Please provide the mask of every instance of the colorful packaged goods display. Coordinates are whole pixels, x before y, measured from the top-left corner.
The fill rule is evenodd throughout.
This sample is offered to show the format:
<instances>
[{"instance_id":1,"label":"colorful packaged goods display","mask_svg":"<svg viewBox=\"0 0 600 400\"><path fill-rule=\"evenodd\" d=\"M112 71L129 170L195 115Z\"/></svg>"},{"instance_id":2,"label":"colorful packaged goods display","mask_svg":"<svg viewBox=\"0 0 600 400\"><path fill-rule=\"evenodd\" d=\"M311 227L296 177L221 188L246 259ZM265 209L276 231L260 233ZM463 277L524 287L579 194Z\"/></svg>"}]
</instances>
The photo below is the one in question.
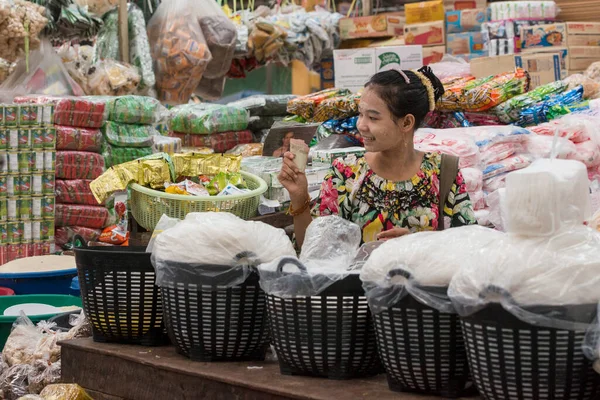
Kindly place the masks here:
<instances>
[{"instance_id":1,"label":"colorful packaged goods display","mask_svg":"<svg viewBox=\"0 0 600 400\"><path fill-rule=\"evenodd\" d=\"M131 161L139 158L148 156L153 153L152 147L122 147L114 146L106 142L103 147L102 154L106 168Z\"/></svg>"},{"instance_id":2,"label":"colorful packaged goods display","mask_svg":"<svg viewBox=\"0 0 600 400\"><path fill-rule=\"evenodd\" d=\"M67 150L91 152L97 152L101 151L103 140L102 134L99 129L85 128L79 128L56 125L56 149L59 151Z\"/></svg>"},{"instance_id":3,"label":"colorful packaged goods display","mask_svg":"<svg viewBox=\"0 0 600 400\"><path fill-rule=\"evenodd\" d=\"M77 226L100 229L104 227L110 214L105 207L96 206L65 204L56 204L55 217L55 223L57 227L66 226Z\"/></svg>"},{"instance_id":4,"label":"colorful packaged goods display","mask_svg":"<svg viewBox=\"0 0 600 400\"><path fill-rule=\"evenodd\" d=\"M288 102L287 111L291 114L301 117L308 121L312 120L320 104L328 99L351 95L350 91L346 89L330 89L293 99Z\"/></svg>"},{"instance_id":5,"label":"colorful packaged goods display","mask_svg":"<svg viewBox=\"0 0 600 400\"><path fill-rule=\"evenodd\" d=\"M170 135L181 140L184 148L197 148L208 147L218 153L224 153L233 148L241 144L247 144L252 143L254 139L252 132L248 130L243 131L218 133L209 135L197 135L191 134L171 133Z\"/></svg>"},{"instance_id":6,"label":"colorful packaged goods display","mask_svg":"<svg viewBox=\"0 0 600 400\"><path fill-rule=\"evenodd\" d=\"M175 107L171 110L172 116L170 123L170 128L173 132L195 134L211 134L232 131L239 131L247 129L249 120L248 112L243 108L227 106L196 104L187 104L181 106Z\"/></svg>"},{"instance_id":7,"label":"colorful packaged goods display","mask_svg":"<svg viewBox=\"0 0 600 400\"><path fill-rule=\"evenodd\" d=\"M530 107L554 95L560 94L567 88L567 84L563 81L558 81L538 87L531 91L515 97L493 108L492 111L499 116L500 120L504 123L512 123L519 120L521 111Z\"/></svg>"},{"instance_id":8,"label":"colorful packaged goods display","mask_svg":"<svg viewBox=\"0 0 600 400\"><path fill-rule=\"evenodd\" d=\"M82 179L66 180L57 179L55 184L56 202L64 204L98 205L91 191L90 186L91 180Z\"/></svg>"},{"instance_id":9,"label":"colorful packaged goods display","mask_svg":"<svg viewBox=\"0 0 600 400\"><path fill-rule=\"evenodd\" d=\"M56 156L55 150L56 138L55 129L53 125L54 109L51 105L29 104L0 104L0 156L2 167L0 171L0 265L18 258L28 257L42 254L34 254L34 243L40 243L39 250L45 248L48 255L54 245L54 176Z\"/></svg>"},{"instance_id":10,"label":"colorful packaged goods display","mask_svg":"<svg viewBox=\"0 0 600 400\"><path fill-rule=\"evenodd\" d=\"M106 102L106 98L90 96L89 97L67 98L61 99L56 104L54 114L54 123L57 125L86 128L100 128L106 120L107 115Z\"/></svg>"},{"instance_id":11,"label":"colorful packaged goods display","mask_svg":"<svg viewBox=\"0 0 600 400\"><path fill-rule=\"evenodd\" d=\"M102 156L98 154L89 152L69 151L61 151L56 156L56 177L60 179L95 179L103 173L105 165Z\"/></svg>"},{"instance_id":12,"label":"colorful packaged goods display","mask_svg":"<svg viewBox=\"0 0 600 400\"><path fill-rule=\"evenodd\" d=\"M159 122L164 117L167 110L162 106L158 100L150 97L133 96L124 96L112 98L108 100L106 105L108 112L108 120L119 123L126 124L151 125Z\"/></svg>"},{"instance_id":13,"label":"colorful packaged goods display","mask_svg":"<svg viewBox=\"0 0 600 400\"><path fill-rule=\"evenodd\" d=\"M102 128L102 131L107 142L108 143L114 146L127 147L133 147L137 148L142 147L147 147L151 146L153 142L152 137L159 134L154 127L150 125L121 124L113 121L107 121Z\"/></svg>"}]
</instances>

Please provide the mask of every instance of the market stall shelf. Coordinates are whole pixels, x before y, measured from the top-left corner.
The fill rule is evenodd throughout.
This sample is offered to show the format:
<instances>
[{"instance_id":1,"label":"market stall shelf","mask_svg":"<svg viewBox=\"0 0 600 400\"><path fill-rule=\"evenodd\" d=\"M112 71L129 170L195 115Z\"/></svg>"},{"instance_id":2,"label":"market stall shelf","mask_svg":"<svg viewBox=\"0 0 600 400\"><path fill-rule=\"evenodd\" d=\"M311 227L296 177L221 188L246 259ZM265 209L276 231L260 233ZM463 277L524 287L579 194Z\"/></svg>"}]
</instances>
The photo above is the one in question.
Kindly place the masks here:
<instances>
[{"instance_id":1,"label":"market stall shelf","mask_svg":"<svg viewBox=\"0 0 600 400\"><path fill-rule=\"evenodd\" d=\"M95 343L90 339L78 339L62 343L63 382L77 382L85 388L95 400L127 400L180 399L213 400L237 398L241 400L317 400L343 399L366 400L438 400L439 398L389 391L384 375L371 378L346 381L322 380L305 377L281 376L276 361L227 363L197 363L177 354L173 347L163 347L144 349L136 346ZM468 400L480 400L477 396Z\"/></svg>"}]
</instances>

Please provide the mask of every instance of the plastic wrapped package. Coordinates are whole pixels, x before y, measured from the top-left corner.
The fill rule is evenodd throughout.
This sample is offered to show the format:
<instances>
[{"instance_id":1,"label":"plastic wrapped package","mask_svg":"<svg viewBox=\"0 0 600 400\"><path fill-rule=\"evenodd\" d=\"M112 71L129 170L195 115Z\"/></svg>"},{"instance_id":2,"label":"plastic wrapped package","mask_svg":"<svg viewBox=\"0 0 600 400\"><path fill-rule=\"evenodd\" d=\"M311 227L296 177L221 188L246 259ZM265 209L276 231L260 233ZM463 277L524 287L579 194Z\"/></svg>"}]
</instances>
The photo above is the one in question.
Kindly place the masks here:
<instances>
[{"instance_id":1,"label":"plastic wrapped package","mask_svg":"<svg viewBox=\"0 0 600 400\"><path fill-rule=\"evenodd\" d=\"M98 203L95 199L91 191L90 186L91 180L82 179L66 180L57 179L55 182L56 203L71 204L98 205Z\"/></svg>"},{"instance_id":2,"label":"plastic wrapped package","mask_svg":"<svg viewBox=\"0 0 600 400\"><path fill-rule=\"evenodd\" d=\"M105 166L103 157L97 153L74 151L61 151L56 153L56 177L59 179L97 179L104 171Z\"/></svg>"},{"instance_id":3,"label":"plastic wrapped package","mask_svg":"<svg viewBox=\"0 0 600 400\"><path fill-rule=\"evenodd\" d=\"M600 82L600 60L599 62L595 62L590 65L585 72L585 76L595 81Z\"/></svg>"},{"instance_id":4,"label":"plastic wrapped package","mask_svg":"<svg viewBox=\"0 0 600 400\"><path fill-rule=\"evenodd\" d=\"M416 149L422 151L435 151L459 157L459 168L477 167L480 163L480 151L473 139L466 135L449 130L420 129L415 132L414 139L414 144Z\"/></svg>"},{"instance_id":5,"label":"plastic wrapped package","mask_svg":"<svg viewBox=\"0 0 600 400\"><path fill-rule=\"evenodd\" d=\"M287 34L283 27L259 17L255 19L250 31L248 39L248 49L251 55L256 59L259 64L263 64L281 55L283 51ZM280 60L286 65L288 60Z\"/></svg>"},{"instance_id":6,"label":"plastic wrapped package","mask_svg":"<svg viewBox=\"0 0 600 400\"><path fill-rule=\"evenodd\" d=\"M346 96L342 96L325 99L316 108L312 121L317 122L323 122L332 119L343 119L354 116L358 114L358 105L360 101L360 95L350 95Z\"/></svg>"},{"instance_id":7,"label":"plastic wrapped package","mask_svg":"<svg viewBox=\"0 0 600 400\"><path fill-rule=\"evenodd\" d=\"M106 98L102 97L92 97L66 98L58 101L55 107L54 118L55 125L62 125L74 127L91 128L100 128L105 122L107 117Z\"/></svg>"},{"instance_id":8,"label":"plastic wrapped package","mask_svg":"<svg viewBox=\"0 0 600 400\"><path fill-rule=\"evenodd\" d=\"M201 28L198 22L200 8L193 0L179 0L170 2L162 2L149 22L147 27L149 40L152 45L152 57L156 60L155 71L158 94L161 101L168 104L186 104L199 84L208 65L213 60Z\"/></svg>"},{"instance_id":9,"label":"plastic wrapped package","mask_svg":"<svg viewBox=\"0 0 600 400\"><path fill-rule=\"evenodd\" d=\"M109 99L106 104L108 112L107 120L125 124L151 125L159 122L166 118L168 114L168 110L160 104L158 100L150 97L129 95Z\"/></svg>"},{"instance_id":10,"label":"plastic wrapped package","mask_svg":"<svg viewBox=\"0 0 600 400\"><path fill-rule=\"evenodd\" d=\"M93 400L85 391L83 388L76 384L55 384L47 386L40 394L45 400Z\"/></svg>"},{"instance_id":11,"label":"plastic wrapped package","mask_svg":"<svg viewBox=\"0 0 600 400\"><path fill-rule=\"evenodd\" d=\"M585 142L600 137L600 118L592 115L572 114L574 115L566 115L558 119L529 128L533 132L539 135L556 136L567 139L575 143Z\"/></svg>"},{"instance_id":12,"label":"plastic wrapped package","mask_svg":"<svg viewBox=\"0 0 600 400\"><path fill-rule=\"evenodd\" d=\"M74 0L74 3L78 5L83 7L87 7L88 11L93 14L99 17L103 16L110 11L116 8L118 4L118 0Z\"/></svg>"},{"instance_id":13,"label":"plastic wrapped package","mask_svg":"<svg viewBox=\"0 0 600 400\"><path fill-rule=\"evenodd\" d=\"M241 99L228 105L246 109L250 114L250 116L283 116L287 115L287 107L288 101L292 100L297 97L294 95L258 95Z\"/></svg>"},{"instance_id":14,"label":"plastic wrapped package","mask_svg":"<svg viewBox=\"0 0 600 400\"><path fill-rule=\"evenodd\" d=\"M475 210L474 213L477 220L478 225L480 226L487 227L492 226L491 222L489 218L490 213L489 209L483 209L479 210Z\"/></svg>"},{"instance_id":15,"label":"plastic wrapped package","mask_svg":"<svg viewBox=\"0 0 600 400\"><path fill-rule=\"evenodd\" d=\"M185 277L186 284L217 284L221 286L230 287L243 283L251 272L251 267L285 256L295 256L294 247L284 231L259 222L243 220L229 213L208 213L189 213L185 219L169 229L164 230L156 237L152 250L152 262L157 273L156 283L159 287L166 282L174 281L173 276L180 277L175 281L181 281L181 277Z\"/></svg>"},{"instance_id":16,"label":"plastic wrapped package","mask_svg":"<svg viewBox=\"0 0 600 400\"><path fill-rule=\"evenodd\" d=\"M528 135L522 146L524 153L531 155L536 158L548 158L569 159L573 159L578 151L576 145L570 141L564 138L538 135Z\"/></svg>"},{"instance_id":17,"label":"plastic wrapped package","mask_svg":"<svg viewBox=\"0 0 600 400\"><path fill-rule=\"evenodd\" d=\"M153 150L152 147L142 147L141 148L112 146L106 142L103 147L102 156L107 169L116 165L121 164L151 155Z\"/></svg>"},{"instance_id":18,"label":"plastic wrapped package","mask_svg":"<svg viewBox=\"0 0 600 400\"><path fill-rule=\"evenodd\" d=\"M244 130L246 131L230 132L226 132L207 135L181 134L177 133L171 133L171 136L181 139L184 147L189 147L198 148L207 147L212 149L218 153L224 153L240 144L248 144L253 142L253 136L251 131Z\"/></svg>"},{"instance_id":19,"label":"plastic wrapped package","mask_svg":"<svg viewBox=\"0 0 600 400\"><path fill-rule=\"evenodd\" d=\"M466 84L476 79L471 76L463 77L461 76L455 77L450 77L441 80L445 90L443 94L437 103L437 109L441 111L458 111L462 110L460 103L463 90Z\"/></svg>"},{"instance_id":20,"label":"plastic wrapped package","mask_svg":"<svg viewBox=\"0 0 600 400\"><path fill-rule=\"evenodd\" d=\"M260 282L261 288L268 294L284 298L316 296L335 282L342 280L351 273L357 274L359 271L352 271L359 250L361 239L361 232L358 226L337 216L325 216L314 220L307 229L300 257L286 256L278 258L269 263L265 263L259 266Z\"/></svg>"},{"instance_id":21,"label":"plastic wrapped package","mask_svg":"<svg viewBox=\"0 0 600 400\"><path fill-rule=\"evenodd\" d=\"M572 110L568 109L568 106L577 106L583 99L583 86L579 86L575 88L549 98L528 108L521 110L519 118L517 122L519 126L525 126L536 125L556 119L562 115L570 113Z\"/></svg>"},{"instance_id":22,"label":"plastic wrapped package","mask_svg":"<svg viewBox=\"0 0 600 400\"><path fill-rule=\"evenodd\" d=\"M600 166L600 145L597 141L593 140L582 142L575 144L576 151L567 158L574 160L580 161L588 168L595 168Z\"/></svg>"},{"instance_id":23,"label":"plastic wrapped package","mask_svg":"<svg viewBox=\"0 0 600 400\"><path fill-rule=\"evenodd\" d=\"M264 145L261 143L249 143L247 144L242 144L238 145L231 149L227 151L227 154L231 154L240 155L243 157L248 157L263 156L263 149Z\"/></svg>"},{"instance_id":24,"label":"plastic wrapped package","mask_svg":"<svg viewBox=\"0 0 600 400\"><path fill-rule=\"evenodd\" d=\"M474 251L481 247L493 244L502 237L502 233L479 226L466 226L438 232L421 232L386 241L371 253L369 258L362 268L360 276L371 310L376 314L393 306L409 294L424 304L446 313L455 313L454 307L445 292L452 279L466 263L464 251L457 252L453 249L462 248Z\"/></svg>"},{"instance_id":25,"label":"plastic wrapped package","mask_svg":"<svg viewBox=\"0 0 600 400\"><path fill-rule=\"evenodd\" d=\"M459 171L461 171L465 184L467 192L471 193L482 190L483 182L483 174L481 170L476 168L463 168Z\"/></svg>"},{"instance_id":26,"label":"plastic wrapped package","mask_svg":"<svg viewBox=\"0 0 600 400\"><path fill-rule=\"evenodd\" d=\"M153 144L152 149L153 153L165 153L169 154L180 153L182 150L183 142L181 138L177 137L168 137L159 135L155 135L153 138Z\"/></svg>"},{"instance_id":27,"label":"plastic wrapped package","mask_svg":"<svg viewBox=\"0 0 600 400\"><path fill-rule=\"evenodd\" d=\"M514 171L522 169L528 167L533 161L531 156L525 155L515 155L495 163L489 164L484 168L483 173L484 181L501 174Z\"/></svg>"},{"instance_id":28,"label":"plastic wrapped package","mask_svg":"<svg viewBox=\"0 0 600 400\"><path fill-rule=\"evenodd\" d=\"M499 162L506 159L510 157L516 153L519 147L519 145L515 143L495 143L485 147L481 152L482 164L485 166Z\"/></svg>"},{"instance_id":29,"label":"plastic wrapped package","mask_svg":"<svg viewBox=\"0 0 600 400\"><path fill-rule=\"evenodd\" d=\"M584 226L572 226L571 228L556 231L554 235L546 237L526 237L518 235L505 234L493 243L476 248L463 248L468 255L463 266L454 276L449 287L448 294L459 314L465 316L471 315L491 303L499 303L508 311L523 321L532 325L567 330L586 330L594 319L597 305L600 299L598 290L600 245L600 233Z\"/></svg>"},{"instance_id":30,"label":"plastic wrapped package","mask_svg":"<svg viewBox=\"0 0 600 400\"><path fill-rule=\"evenodd\" d=\"M435 74L439 79L444 79L454 77L467 77L471 75L471 71L470 64L464 60L453 56L446 53L440 62L434 63L429 65Z\"/></svg>"},{"instance_id":31,"label":"plastic wrapped package","mask_svg":"<svg viewBox=\"0 0 600 400\"><path fill-rule=\"evenodd\" d=\"M55 211L55 223L57 227L66 226L78 226L99 229L104 227L109 216L108 210L106 208L99 206L63 204L56 204Z\"/></svg>"},{"instance_id":32,"label":"plastic wrapped package","mask_svg":"<svg viewBox=\"0 0 600 400\"><path fill-rule=\"evenodd\" d=\"M55 126L56 134L56 149L61 151L68 150L92 152L96 152L97 153L101 151L103 140L102 134L99 129L83 128L78 128L59 125Z\"/></svg>"},{"instance_id":33,"label":"plastic wrapped package","mask_svg":"<svg viewBox=\"0 0 600 400\"><path fill-rule=\"evenodd\" d=\"M89 94L101 96L119 96L132 94L136 92L141 81L141 77L136 67L122 62L107 59L97 62L91 69L87 81L87 86Z\"/></svg>"},{"instance_id":34,"label":"plastic wrapped package","mask_svg":"<svg viewBox=\"0 0 600 400\"><path fill-rule=\"evenodd\" d=\"M485 208L486 208L485 195L485 193L481 190L477 190L479 191L467 192L469 193L469 197L472 204L474 210L481 210Z\"/></svg>"},{"instance_id":35,"label":"plastic wrapped package","mask_svg":"<svg viewBox=\"0 0 600 400\"><path fill-rule=\"evenodd\" d=\"M37 360L32 364L33 368L28 377L28 386L27 388L29 393L40 393L46 386L57 383L61 381L61 361L59 360L49 365L47 361L43 360Z\"/></svg>"},{"instance_id":36,"label":"plastic wrapped package","mask_svg":"<svg viewBox=\"0 0 600 400\"><path fill-rule=\"evenodd\" d=\"M528 73L522 69L518 68L513 72L502 74L492 77L484 78L469 82L464 86L460 103L465 111L479 112L488 110L518 95L525 93L529 90L530 80Z\"/></svg>"},{"instance_id":37,"label":"plastic wrapped package","mask_svg":"<svg viewBox=\"0 0 600 400\"><path fill-rule=\"evenodd\" d=\"M266 129L270 129L275 123L284 121L285 118L281 116L266 116L258 117L260 116L249 117L248 129L253 132L260 131Z\"/></svg>"},{"instance_id":38,"label":"plastic wrapped package","mask_svg":"<svg viewBox=\"0 0 600 400\"><path fill-rule=\"evenodd\" d=\"M564 92L568 86L567 82L563 81L556 81L538 87L529 92L516 96L494 107L492 111L497 114L503 123L511 123L519 120L521 111L530 107L541 101L548 99L551 96Z\"/></svg>"},{"instance_id":39,"label":"plastic wrapped package","mask_svg":"<svg viewBox=\"0 0 600 400\"><path fill-rule=\"evenodd\" d=\"M567 229L573 226L581 226L591 213L589 190L589 184L586 167L580 162L569 160L557 160L541 159L536 161L528 168L509 174L506 179L507 230L512 233L538 236L551 235L562 229Z\"/></svg>"},{"instance_id":40,"label":"plastic wrapped package","mask_svg":"<svg viewBox=\"0 0 600 400\"><path fill-rule=\"evenodd\" d=\"M226 77L222 77L210 79L204 76L200 82L199 86L195 89L195 94L205 101L215 101L220 99L223 95L224 89L225 87Z\"/></svg>"},{"instance_id":41,"label":"plastic wrapped package","mask_svg":"<svg viewBox=\"0 0 600 400\"><path fill-rule=\"evenodd\" d=\"M579 86L583 86L583 99L597 99L600 95L600 83L582 74L574 74L566 78L563 82L568 85L568 89L570 90L574 89Z\"/></svg>"},{"instance_id":42,"label":"plastic wrapped package","mask_svg":"<svg viewBox=\"0 0 600 400\"><path fill-rule=\"evenodd\" d=\"M171 110L172 116L170 123L170 127L172 131L180 133L205 134L210 134L231 131L241 131L247 128L249 120L248 112L243 108L227 106L213 105L202 105L188 104L175 107Z\"/></svg>"},{"instance_id":43,"label":"plastic wrapped package","mask_svg":"<svg viewBox=\"0 0 600 400\"><path fill-rule=\"evenodd\" d=\"M87 244L89 242L97 241L101 234L103 230L78 226L70 226L68 227L57 227L55 231L55 241L56 245L64 248L65 245L71 242L73 238L77 235L81 236Z\"/></svg>"},{"instance_id":44,"label":"plastic wrapped package","mask_svg":"<svg viewBox=\"0 0 600 400\"><path fill-rule=\"evenodd\" d=\"M287 109L288 113L299 116L307 120L311 120L313 117L320 103L327 99L350 95L350 92L346 89L329 89L290 100L288 103Z\"/></svg>"},{"instance_id":45,"label":"plastic wrapped package","mask_svg":"<svg viewBox=\"0 0 600 400\"><path fill-rule=\"evenodd\" d=\"M212 57L212 59L208 64L204 73L204 77L209 79L222 78L226 75L231 65L236 47L237 33L236 26L229 19L215 1L209 0L204 0L194 5L199 8L198 22L203 34Z\"/></svg>"},{"instance_id":46,"label":"plastic wrapped package","mask_svg":"<svg viewBox=\"0 0 600 400\"><path fill-rule=\"evenodd\" d=\"M0 390L5 400L17 400L28 393L28 376L33 370L33 366L26 364L18 364L7 369L0 377Z\"/></svg>"},{"instance_id":47,"label":"plastic wrapped package","mask_svg":"<svg viewBox=\"0 0 600 400\"><path fill-rule=\"evenodd\" d=\"M479 127L464 128L452 130L448 130L448 132L461 132L473 138L481 150L484 151L491 145L501 143L522 143L526 140L528 135L531 135L531 131L517 126L485 126Z\"/></svg>"},{"instance_id":48,"label":"plastic wrapped package","mask_svg":"<svg viewBox=\"0 0 600 400\"><path fill-rule=\"evenodd\" d=\"M107 121L102 128L102 131L107 142L113 146L130 147L148 147L152 145L153 141L152 137L159 134L154 127L150 125L144 125L122 124L110 121Z\"/></svg>"},{"instance_id":49,"label":"plastic wrapped package","mask_svg":"<svg viewBox=\"0 0 600 400\"><path fill-rule=\"evenodd\" d=\"M499 189L505 188L506 184L506 177L509 173L503 173L484 180L483 184L483 188L486 192L490 193L494 192Z\"/></svg>"}]
</instances>

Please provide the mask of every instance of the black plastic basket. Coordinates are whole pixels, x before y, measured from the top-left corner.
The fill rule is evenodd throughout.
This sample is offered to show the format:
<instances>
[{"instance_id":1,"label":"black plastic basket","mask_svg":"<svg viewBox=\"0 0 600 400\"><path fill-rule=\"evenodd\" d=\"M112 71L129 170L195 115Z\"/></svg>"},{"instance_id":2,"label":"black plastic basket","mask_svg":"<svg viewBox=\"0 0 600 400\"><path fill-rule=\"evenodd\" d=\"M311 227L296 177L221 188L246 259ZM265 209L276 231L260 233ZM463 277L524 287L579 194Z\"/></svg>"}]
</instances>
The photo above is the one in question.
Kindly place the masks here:
<instances>
[{"instance_id":1,"label":"black plastic basket","mask_svg":"<svg viewBox=\"0 0 600 400\"><path fill-rule=\"evenodd\" d=\"M146 253L144 247L110 247L99 246L75 248L75 255L84 310L91 324L94 342L111 342L152 346L168 344L163 322L163 310L159 288L155 284L155 272L150 260L151 253Z\"/></svg>"},{"instance_id":2,"label":"black plastic basket","mask_svg":"<svg viewBox=\"0 0 600 400\"><path fill-rule=\"evenodd\" d=\"M471 382L466 352L459 319L456 314L443 313L416 300L411 294L407 294L393 306L374 315L379 353L386 372L389 387L392 391L403 392L413 392L422 394L439 395L448 398L455 398L475 393ZM391 277L400 274L408 278L405 271L394 270L389 273ZM440 296L444 296L446 291L442 288L428 288L429 291L440 291Z\"/></svg>"},{"instance_id":3,"label":"black plastic basket","mask_svg":"<svg viewBox=\"0 0 600 400\"><path fill-rule=\"evenodd\" d=\"M495 303L489 305L484 309L468 317L461 318L462 325L471 371L477 388L485 399L502 400L595 400L600 399L600 376L593 370L592 363L584 355L581 347L586 331L569 331L535 326L522 321L504 309L501 305ZM596 306L576 306L594 310Z\"/></svg>"},{"instance_id":4,"label":"black plastic basket","mask_svg":"<svg viewBox=\"0 0 600 400\"><path fill-rule=\"evenodd\" d=\"M267 302L271 335L280 365L281 373L285 375L298 375L320 377L332 379L348 379L372 376L383 372L377 351L374 327L370 310L358 274L351 274L342 280L335 282L318 296L290 298L283 298L267 294ZM305 272L305 267L294 258L284 258L278 266L278 273L282 273L283 267L288 264L293 264Z\"/></svg>"},{"instance_id":5,"label":"black plastic basket","mask_svg":"<svg viewBox=\"0 0 600 400\"><path fill-rule=\"evenodd\" d=\"M265 300L265 294L260 287L258 274L253 270L243 283L232 287L226 287L219 284L218 280L213 280L213 284L204 285L192 283L184 274L172 281L161 282L161 289L168 333L178 352L195 361L263 361L269 345L268 328ZM204 265L200 268L213 271L226 270L230 267ZM175 270L178 263L171 263ZM235 271L230 271L228 275L235 274Z\"/></svg>"}]
</instances>

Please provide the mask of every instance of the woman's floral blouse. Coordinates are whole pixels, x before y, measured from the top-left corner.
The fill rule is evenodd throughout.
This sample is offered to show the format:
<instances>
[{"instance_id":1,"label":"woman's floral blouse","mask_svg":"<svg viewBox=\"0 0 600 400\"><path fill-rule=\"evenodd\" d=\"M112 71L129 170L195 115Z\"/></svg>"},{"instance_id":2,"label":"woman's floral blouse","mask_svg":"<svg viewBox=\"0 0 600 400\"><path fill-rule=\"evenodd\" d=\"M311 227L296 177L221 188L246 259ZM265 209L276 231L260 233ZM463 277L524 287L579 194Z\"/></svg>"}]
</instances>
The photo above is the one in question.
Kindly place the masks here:
<instances>
[{"instance_id":1,"label":"woman's floral blouse","mask_svg":"<svg viewBox=\"0 0 600 400\"><path fill-rule=\"evenodd\" d=\"M420 171L409 180L398 182L388 181L376 175L369 167L365 159L352 155L335 160L332 168L322 184L320 195L313 210L313 216L337 215L359 225L363 233L363 242L375 241L377 234L395 227L407 228L412 232L437 230L439 222L439 182L441 159L440 153L425 153ZM459 171L443 209L443 222L445 228L476 224L473 208L461 174Z\"/></svg>"}]
</instances>

